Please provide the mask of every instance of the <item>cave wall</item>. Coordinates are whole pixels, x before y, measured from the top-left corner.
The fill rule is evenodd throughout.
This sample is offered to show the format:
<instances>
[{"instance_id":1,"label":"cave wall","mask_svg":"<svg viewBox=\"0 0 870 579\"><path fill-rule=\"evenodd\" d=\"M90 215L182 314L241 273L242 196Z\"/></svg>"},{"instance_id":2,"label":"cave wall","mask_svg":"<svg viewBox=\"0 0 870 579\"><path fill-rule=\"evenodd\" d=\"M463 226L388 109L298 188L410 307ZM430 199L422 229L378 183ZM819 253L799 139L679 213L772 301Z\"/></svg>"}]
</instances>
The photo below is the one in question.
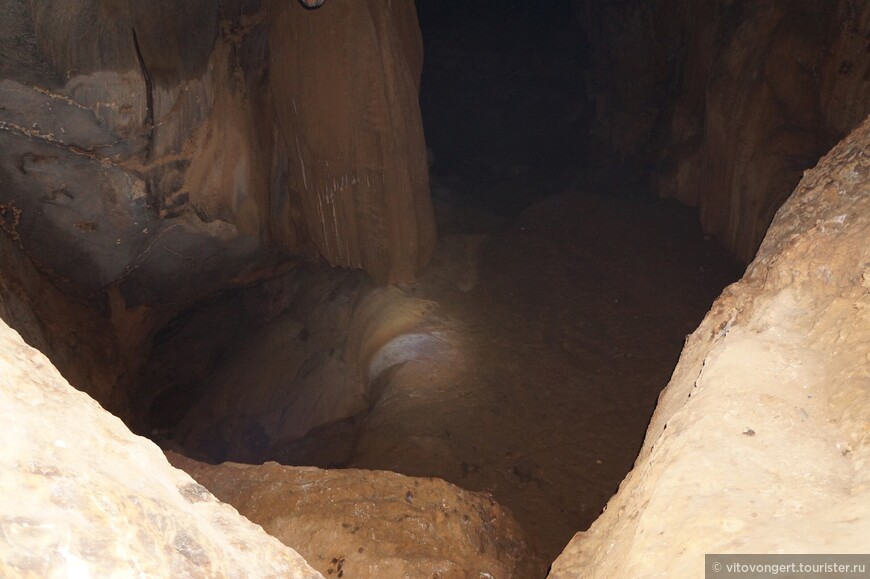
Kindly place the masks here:
<instances>
[{"instance_id":1,"label":"cave wall","mask_svg":"<svg viewBox=\"0 0 870 579\"><path fill-rule=\"evenodd\" d=\"M48 280L8 236L0 234L0 262L4 266L0 270L0 319L14 321L18 332L29 345L50 356L54 365L70 382L78 385L101 403L105 409L129 423L133 418L128 393L131 375L119 350L114 329L108 319L78 300L72 299Z\"/></svg>"},{"instance_id":2,"label":"cave wall","mask_svg":"<svg viewBox=\"0 0 870 579\"><path fill-rule=\"evenodd\" d=\"M241 0L178 2L2 0L5 17L0 24L0 221L5 237L3 271L24 267L24 273L4 276L0 288L16 305L3 304L4 318L47 352L68 377L115 411L126 404L120 397L112 402L111 383L122 385L147 355L150 337L162 326L191 304L271 278L305 261L363 269L380 282L408 280L424 265L436 241L418 99L423 46L412 0L335 0L313 11L296 3ZM90 355L65 363L61 336L95 331L101 326ZM87 380L85 366L100 358L111 359L115 379ZM49 284L53 289L35 293L21 289ZM59 310L91 311L80 315L53 315Z\"/></svg>"},{"instance_id":3,"label":"cave wall","mask_svg":"<svg viewBox=\"0 0 870 579\"><path fill-rule=\"evenodd\" d=\"M421 41L412 1L335 2L311 12L297 3L222 2L177 3L10 1L0 37L4 55L0 68L3 155L4 205L17 214L16 231L28 253L49 273L89 292L119 284L129 305L167 297L153 277L170 275L197 295L203 289L189 267L213 285L238 274L241 262L264 257L264 248L274 247L294 256L313 258L315 249L332 265L360 267L381 281L409 280L426 260L435 240L417 95L422 61Z\"/></svg>"},{"instance_id":4,"label":"cave wall","mask_svg":"<svg viewBox=\"0 0 870 579\"><path fill-rule=\"evenodd\" d=\"M297 3L275 0L268 5L272 31L270 38L271 88L277 102L277 120L285 136L291 159L291 192L301 197L309 233L320 252L334 265L363 267L378 279L409 280L427 260L434 245L435 232L428 186L428 170L418 98L422 59L422 43L413 2L384 0L330 2L311 14Z\"/></svg>"},{"instance_id":5,"label":"cave wall","mask_svg":"<svg viewBox=\"0 0 870 579\"><path fill-rule=\"evenodd\" d=\"M550 578L695 577L703 575L706 553L865 553L870 529L870 438L870 193L870 116L811 169L778 212L756 256L740 281L725 289L695 332L689 336L669 385L662 392L635 465L601 515L587 531L578 532L551 568Z\"/></svg>"},{"instance_id":6,"label":"cave wall","mask_svg":"<svg viewBox=\"0 0 870 579\"><path fill-rule=\"evenodd\" d=\"M651 186L660 195L698 206L704 231L716 237L743 262L751 261L774 214L798 182L803 171L870 113L870 6L866 2L809 0L794 1L776 0L668 0L598 1L574 0L576 12L590 39L591 59L589 98L596 104L595 134L602 147L621 160L652 168Z\"/></svg>"}]
</instances>

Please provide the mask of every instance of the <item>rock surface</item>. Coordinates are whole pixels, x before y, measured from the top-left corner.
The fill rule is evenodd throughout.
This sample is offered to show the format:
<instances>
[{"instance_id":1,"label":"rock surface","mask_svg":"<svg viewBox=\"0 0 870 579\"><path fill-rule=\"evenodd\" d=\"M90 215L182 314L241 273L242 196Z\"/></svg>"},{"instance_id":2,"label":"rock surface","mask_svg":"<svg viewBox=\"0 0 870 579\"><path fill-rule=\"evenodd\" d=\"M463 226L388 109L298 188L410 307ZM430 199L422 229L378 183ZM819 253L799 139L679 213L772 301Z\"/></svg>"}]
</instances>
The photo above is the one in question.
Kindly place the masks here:
<instances>
[{"instance_id":1,"label":"rock surface","mask_svg":"<svg viewBox=\"0 0 870 579\"><path fill-rule=\"evenodd\" d=\"M602 515L587 532L578 534L552 566L551 577L691 577L703 575L704 553L764 553L787 552L863 553L870 535L870 480L866 466L870 457L870 251L870 122L870 118L811 169L779 212L745 278L725 290L699 328L690 336L670 383L661 396L636 465Z\"/></svg>"},{"instance_id":2,"label":"rock surface","mask_svg":"<svg viewBox=\"0 0 870 579\"><path fill-rule=\"evenodd\" d=\"M662 200L641 204L593 196L568 195L532 206L518 222L484 234L443 234L435 257L416 283L377 288L346 271L294 271L260 289L216 302L172 323L157 345L142 389L161 387L157 416L182 418L176 429L167 419L164 432L183 446L187 455L208 462L264 463L395 471L413 477L437 477L469 490L488 492L513 513L540 558L539 578L577 530L591 525L634 462L659 392L670 376L686 335L696 327L724 285L738 278L741 271L727 266L723 253L704 241L693 212ZM183 419L186 390L199 396Z\"/></svg>"},{"instance_id":3,"label":"rock surface","mask_svg":"<svg viewBox=\"0 0 870 579\"><path fill-rule=\"evenodd\" d=\"M9 236L0 234L0 261L3 265L0 275L0 318L15 328L26 342L49 357L54 365L68 380L97 400L110 412L126 420L132 418L128 396L127 380L129 376L124 369L114 329L108 320L97 311L76 300L53 284L34 264Z\"/></svg>"},{"instance_id":4,"label":"rock surface","mask_svg":"<svg viewBox=\"0 0 870 579\"><path fill-rule=\"evenodd\" d=\"M43 355L25 344L5 323L0 323L0 421L4 425L3 443L0 449L0 574L4 577L89 577L141 576L204 577L321 577L299 555L238 514L233 508L221 503L187 475L171 467L155 445L130 433L122 424L86 395L71 388Z\"/></svg>"},{"instance_id":5,"label":"rock surface","mask_svg":"<svg viewBox=\"0 0 870 579\"><path fill-rule=\"evenodd\" d=\"M441 480L413 478L385 471L335 470L285 467L274 462L256 466L227 463L214 466L196 462L174 453L167 453L171 463L186 471L223 501L232 505L275 537L305 556L306 560L327 577L367 577L383 579L411 577L441 578L531 577L525 564L530 559L521 530L510 514L495 502L490 495L465 491Z\"/></svg>"},{"instance_id":6,"label":"rock surface","mask_svg":"<svg viewBox=\"0 0 870 579\"><path fill-rule=\"evenodd\" d=\"M274 0L269 1L271 90L276 100L276 117L289 151L290 196L301 198L307 230L318 250L332 265L362 267L380 281L410 281L434 249L435 229L428 184L427 158L418 100L423 45L412 0L333 0L313 13L294 3Z\"/></svg>"},{"instance_id":7,"label":"rock surface","mask_svg":"<svg viewBox=\"0 0 870 579\"><path fill-rule=\"evenodd\" d=\"M702 226L746 263L752 259L777 209L795 187L803 172L870 113L870 97L867 88L870 61L867 40L870 29L870 6L865 2L814 0L795 2L790 1L720 0L699 3L693 0L644 0L633 2L575 0L576 11L588 34L591 48L590 95L596 105L595 132L602 143L620 158L654 166L652 185L659 195L700 207Z\"/></svg>"},{"instance_id":8,"label":"rock surface","mask_svg":"<svg viewBox=\"0 0 870 579\"><path fill-rule=\"evenodd\" d=\"M418 95L422 45L411 0L335 1L313 12L294 2L201 2L122 5L111 11L93 0L27 2L12 0L0 31L4 56L0 71L0 142L4 150L0 171L8 185L1 200L5 211L16 211L15 234L43 269L80 290L92 292L118 284L129 306L165 298L166 280L173 280L171 298L199 297L207 286L238 284L238 275L277 258L266 249L276 246L298 257L309 257L311 241L331 265L361 267L383 281L410 278L427 259L435 240Z\"/></svg>"},{"instance_id":9,"label":"rock surface","mask_svg":"<svg viewBox=\"0 0 870 579\"><path fill-rule=\"evenodd\" d=\"M152 408L153 427L164 430L195 456L214 462L231 461L257 463L276 458L288 444L320 426L363 414L375 400L369 386L384 368L404 362L415 354L401 349L390 354L387 343L412 331L423 322L434 305L406 294L394 286L378 287L354 272L325 268L317 270L296 270L258 287L214 302L176 320L155 341L150 358L142 373L136 399Z\"/></svg>"},{"instance_id":10,"label":"rock surface","mask_svg":"<svg viewBox=\"0 0 870 579\"><path fill-rule=\"evenodd\" d=\"M4 305L4 319L49 356L64 375L138 430L143 413L133 383L156 332L193 304L270 279L302 263L320 262L363 269L382 282L412 278L433 250L435 234L417 92L422 61L421 41L412 0L337 0L311 12L296 2L253 1L122 3L109 7L95 0L9 0L0 27L0 224L5 237L3 251L11 260L0 281L0 291L17 306ZM94 344L76 338L68 351L58 343L88 333Z\"/></svg>"}]
</instances>

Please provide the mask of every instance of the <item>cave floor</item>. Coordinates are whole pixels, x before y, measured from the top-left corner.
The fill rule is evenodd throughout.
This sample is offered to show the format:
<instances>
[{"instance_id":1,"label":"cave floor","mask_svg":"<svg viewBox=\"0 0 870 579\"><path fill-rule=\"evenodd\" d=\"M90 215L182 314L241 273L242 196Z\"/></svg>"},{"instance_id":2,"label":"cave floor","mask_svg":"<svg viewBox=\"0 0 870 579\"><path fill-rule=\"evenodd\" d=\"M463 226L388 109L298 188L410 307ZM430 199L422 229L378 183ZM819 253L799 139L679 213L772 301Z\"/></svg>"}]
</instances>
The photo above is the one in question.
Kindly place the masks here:
<instances>
[{"instance_id":1,"label":"cave floor","mask_svg":"<svg viewBox=\"0 0 870 579\"><path fill-rule=\"evenodd\" d=\"M544 563L553 560L576 532L591 524L632 466L660 392L667 383L687 334L694 330L718 293L741 273L722 252L703 239L691 210L667 203L575 195L556 197L534 205L514 219L484 218L471 209L441 208L442 234L437 253L418 281L401 287L409 295L437 303L434 319L422 331L438 337L439 347L419 350L412 359L388 373L387 385L372 387L380 398L369 414L319 429L284 450L281 463L394 470L407 475L440 477L469 490L486 491L515 514Z\"/></svg>"}]
</instances>

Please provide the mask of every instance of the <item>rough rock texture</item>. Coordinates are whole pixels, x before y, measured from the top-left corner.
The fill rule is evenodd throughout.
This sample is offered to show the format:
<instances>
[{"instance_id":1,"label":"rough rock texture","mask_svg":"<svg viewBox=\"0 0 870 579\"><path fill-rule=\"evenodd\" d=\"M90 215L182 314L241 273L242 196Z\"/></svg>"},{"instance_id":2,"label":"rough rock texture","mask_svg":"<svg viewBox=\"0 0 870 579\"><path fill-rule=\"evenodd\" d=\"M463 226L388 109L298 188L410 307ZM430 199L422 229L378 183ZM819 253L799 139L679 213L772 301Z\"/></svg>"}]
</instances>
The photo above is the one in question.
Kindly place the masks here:
<instances>
[{"instance_id":1,"label":"rough rock texture","mask_svg":"<svg viewBox=\"0 0 870 579\"><path fill-rule=\"evenodd\" d=\"M222 98L238 100L242 111L221 120L231 127L245 111L241 85L227 83L233 72L243 75L239 62L226 63L228 48L233 42L228 33L218 34L218 8L212 4L106 6L93 1L29 3L11 0L0 33L4 57L0 66L0 141L4 153L0 158L5 228L44 273L77 294L92 296L113 285L119 288L127 308L164 299L184 303L206 292L207 287L231 285L246 269L269 264L276 257L263 252L255 238L241 236L235 216L190 205L191 193L218 199L233 192L251 194L244 148L235 152L238 191L183 189L187 168L204 153L196 134L217 111Z\"/></svg>"},{"instance_id":2,"label":"rough rock texture","mask_svg":"<svg viewBox=\"0 0 870 579\"><path fill-rule=\"evenodd\" d=\"M596 105L596 133L603 144L621 157L654 165L653 188L660 194L700 207L702 226L747 263L752 259L776 210L797 184L802 171L814 165L818 158L870 113L870 50L870 4L848 0L735 0L643 0L631 2L574 1L589 37L592 55L589 93Z\"/></svg>"},{"instance_id":3,"label":"rough rock texture","mask_svg":"<svg viewBox=\"0 0 870 579\"><path fill-rule=\"evenodd\" d=\"M423 51L412 2L336 2L312 12L295 3L276 3L256 12L257 2L122 5L113 10L89 1L28 3L12 0L0 36L5 55L0 72L0 134L5 148L3 174L11 186L3 210L18 215L13 230L40 264L60 279L90 291L120 283L128 303L148 301L170 275L187 287L211 271L210 284L239 274L243 261L263 257L261 243L300 253L309 235L330 264L365 268L381 279L411 278L430 252L435 235L428 195L425 148L417 98Z\"/></svg>"},{"instance_id":4,"label":"rough rock texture","mask_svg":"<svg viewBox=\"0 0 870 579\"><path fill-rule=\"evenodd\" d=\"M423 53L411 0L334 1L312 12L295 2L125 2L8 0L0 27L0 222L4 233L60 292L112 321L99 339L118 342L120 374L133 372L155 331L192 303L272 277L303 261L326 260L329 264L363 268L380 281L410 279L427 259L434 243L434 222L428 192L425 149L417 97ZM34 317L50 321L45 305L24 292L20 317L6 322L24 326ZM86 387L106 406L119 407L101 383ZM63 367L69 378L85 370Z\"/></svg>"},{"instance_id":5,"label":"rough rock texture","mask_svg":"<svg viewBox=\"0 0 870 579\"><path fill-rule=\"evenodd\" d=\"M389 472L285 467L275 463L253 466L230 463L214 466L196 462L174 453L167 453L172 463L185 470L222 500L231 504L271 534L304 555L308 562L326 576L385 578L424 577L477 579L483 577L532 577L524 564L528 559L522 531L512 517L488 495L466 491L438 479L412 478Z\"/></svg>"},{"instance_id":6,"label":"rough rock texture","mask_svg":"<svg viewBox=\"0 0 870 579\"><path fill-rule=\"evenodd\" d=\"M156 446L130 432L88 396L73 389L42 354L26 345L5 323L0 323L0 421L3 425L3 443L0 449L0 574L4 577L105 577L127 576L216 577L321 577L300 556L239 515L234 509L217 501L207 490L183 473L171 467Z\"/></svg>"},{"instance_id":7,"label":"rough rock texture","mask_svg":"<svg viewBox=\"0 0 870 579\"><path fill-rule=\"evenodd\" d=\"M78 385L113 414L127 420L132 418L127 390L129 375L126 371L117 344L114 328L104 316L56 287L37 269L33 263L8 236L0 234L0 318L15 327L28 344L43 352L70 382Z\"/></svg>"},{"instance_id":8,"label":"rough rock texture","mask_svg":"<svg viewBox=\"0 0 870 579\"><path fill-rule=\"evenodd\" d=\"M688 341L668 388L662 394L637 463L606 510L588 531L577 535L553 565L550 577L693 577L703 574L704 553L731 552L862 553L870 532L870 437L870 157L870 118L805 175L800 185L778 213L756 257L743 279L726 290Z\"/></svg>"}]
</instances>

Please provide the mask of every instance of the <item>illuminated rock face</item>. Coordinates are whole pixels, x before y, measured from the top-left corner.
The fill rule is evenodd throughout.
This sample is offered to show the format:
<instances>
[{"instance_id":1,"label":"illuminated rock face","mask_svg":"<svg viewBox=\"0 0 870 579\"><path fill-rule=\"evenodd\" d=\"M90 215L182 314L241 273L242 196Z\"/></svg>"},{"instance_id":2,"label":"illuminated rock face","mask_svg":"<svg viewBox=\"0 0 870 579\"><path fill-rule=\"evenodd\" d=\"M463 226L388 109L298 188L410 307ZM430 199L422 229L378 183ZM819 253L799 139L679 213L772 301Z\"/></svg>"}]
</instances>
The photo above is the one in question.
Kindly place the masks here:
<instances>
[{"instance_id":1,"label":"illuminated rock face","mask_svg":"<svg viewBox=\"0 0 870 579\"><path fill-rule=\"evenodd\" d=\"M866 466L870 453L866 434L870 425L870 393L866 387L870 350L870 118L805 175L798 188L779 211L757 255L743 279L726 290L688 341L669 385L661 395L638 460L603 514L587 532L577 534L552 567L551 578L581 577L697 576L703 572L704 554L729 552L862 553L870 530L870 486Z\"/></svg>"},{"instance_id":2,"label":"illuminated rock face","mask_svg":"<svg viewBox=\"0 0 870 579\"><path fill-rule=\"evenodd\" d=\"M290 196L301 199L308 233L319 251L333 265L362 267L381 280L410 280L430 256L435 235L428 185L427 159L418 102L419 81L422 64L422 45L412 1L371 0L364 2L348 0L331 1L315 12L307 12L299 5L276 0L269 5L271 84L278 122L289 152Z\"/></svg>"},{"instance_id":3,"label":"illuminated rock face","mask_svg":"<svg viewBox=\"0 0 870 579\"><path fill-rule=\"evenodd\" d=\"M42 354L26 345L5 323L0 322L0 419L4 425L0 461L0 575L6 577L107 577L112 576L321 578L300 556L221 502L184 473L171 467L155 444L130 433L119 421L86 395L72 388Z\"/></svg>"},{"instance_id":4,"label":"illuminated rock face","mask_svg":"<svg viewBox=\"0 0 870 579\"><path fill-rule=\"evenodd\" d=\"M244 1L171 3L11 0L0 26L0 222L3 232L4 276L0 281L5 319L59 364L62 373L117 414L129 419L131 380L155 331L194 303L271 278L307 261L363 269L380 282L411 279L427 260L435 240L421 121L417 100L423 49L412 0L336 0L310 11L297 2Z\"/></svg>"},{"instance_id":5,"label":"illuminated rock face","mask_svg":"<svg viewBox=\"0 0 870 579\"><path fill-rule=\"evenodd\" d=\"M364 269L381 281L408 280L425 263L435 241L418 95L422 48L413 1L337 1L311 11L296 2L205 2L107 5L90 1L29 3L13 0L0 27L4 57L0 67L0 136L4 226L41 268L59 282L89 297L117 286L128 308L164 301L185 302L256 279L277 263L323 256L330 264Z\"/></svg>"}]
</instances>

